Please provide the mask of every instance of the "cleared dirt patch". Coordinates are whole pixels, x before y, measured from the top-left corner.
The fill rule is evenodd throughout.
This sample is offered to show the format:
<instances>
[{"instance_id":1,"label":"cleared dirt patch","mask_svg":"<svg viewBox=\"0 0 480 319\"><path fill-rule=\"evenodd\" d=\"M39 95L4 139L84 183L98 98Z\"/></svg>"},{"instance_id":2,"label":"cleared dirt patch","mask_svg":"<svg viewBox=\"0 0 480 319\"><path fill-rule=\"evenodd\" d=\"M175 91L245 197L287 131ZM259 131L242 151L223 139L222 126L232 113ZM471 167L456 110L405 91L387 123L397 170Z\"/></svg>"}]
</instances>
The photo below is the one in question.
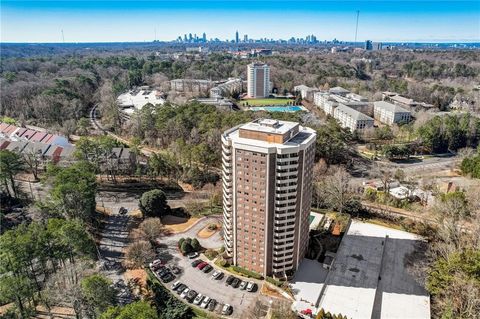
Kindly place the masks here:
<instances>
[{"instance_id":1,"label":"cleared dirt patch","mask_svg":"<svg viewBox=\"0 0 480 319\"><path fill-rule=\"evenodd\" d=\"M165 227L165 229L173 233L182 232L186 230L195 224L200 218L197 217L185 218L169 215L166 216L162 218L162 222Z\"/></svg>"},{"instance_id":2,"label":"cleared dirt patch","mask_svg":"<svg viewBox=\"0 0 480 319\"><path fill-rule=\"evenodd\" d=\"M200 230L197 234L198 237L203 239L211 237L213 235L220 230L220 224L215 224L216 226L216 228L212 230L210 229L209 228L210 225L205 226L204 228Z\"/></svg>"},{"instance_id":3,"label":"cleared dirt patch","mask_svg":"<svg viewBox=\"0 0 480 319\"><path fill-rule=\"evenodd\" d=\"M263 283L261 290L261 294L264 295L276 298L286 299L285 297L274 289L268 286L267 284Z\"/></svg>"}]
</instances>

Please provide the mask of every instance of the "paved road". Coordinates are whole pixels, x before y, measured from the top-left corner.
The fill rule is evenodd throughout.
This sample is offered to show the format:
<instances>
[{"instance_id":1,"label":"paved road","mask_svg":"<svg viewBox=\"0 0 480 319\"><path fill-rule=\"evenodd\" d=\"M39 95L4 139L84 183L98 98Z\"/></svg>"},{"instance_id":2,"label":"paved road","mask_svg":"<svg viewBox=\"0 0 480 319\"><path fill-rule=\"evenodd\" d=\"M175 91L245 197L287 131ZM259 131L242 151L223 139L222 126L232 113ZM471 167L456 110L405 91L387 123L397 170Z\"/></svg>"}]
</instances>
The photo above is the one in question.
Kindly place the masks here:
<instances>
[{"instance_id":1,"label":"paved road","mask_svg":"<svg viewBox=\"0 0 480 319\"><path fill-rule=\"evenodd\" d=\"M121 304L126 304L133 301L132 296L126 286L124 276L125 270L122 264L124 260L124 249L129 244L129 240L128 236L132 221L131 217L127 215L120 215L118 212L122 206L128 209L129 212L139 206L134 200L129 202L118 201L116 196L112 196L107 192L102 192L101 196L97 196L97 203L101 203L107 208L111 210L112 214L105 217L104 221L104 226L101 231L101 238L99 244L98 249L102 271L115 285L118 289L118 299Z\"/></svg>"},{"instance_id":2,"label":"paved road","mask_svg":"<svg viewBox=\"0 0 480 319\"><path fill-rule=\"evenodd\" d=\"M446 156L442 157L429 157L417 162L385 162L381 161L377 162L381 167L390 167L393 169L401 169L408 173L416 172L421 173L425 171L437 170L438 171L448 169L457 166L461 159L455 156Z\"/></svg>"},{"instance_id":3,"label":"paved road","mask_svg":"<svg viewBox=\"0 0 480 319\"><path fill-rule=\"evenodd\" d=\"M245 315L251 307L253 308L257 300L267 298L260 295L258 290L254 293L243 290L233 288L225 285L226 274L222 280L215 280L211 278L212 271L206 274L190 265L192 261L181 254L177 248L178 239L185 237L196 237L197 232L212 222L218 222L220 217L207 217L201 220L186 232L167 236L160 238L161 248L159 256L163 261L167 261L169 265L174 265L182 268L182 273L175 279L180 281L196 291L212 298L223 304L227 303L233 306L234 311L232 317L239 318ZM223 242L218 231L216 234L207 239L199 239L200 244L206 248L218 248L222 246ZM172 282L166 285L170 288ZM215 264L211 263L210 264L216 268Z\"/></svg>"}]
</instances>

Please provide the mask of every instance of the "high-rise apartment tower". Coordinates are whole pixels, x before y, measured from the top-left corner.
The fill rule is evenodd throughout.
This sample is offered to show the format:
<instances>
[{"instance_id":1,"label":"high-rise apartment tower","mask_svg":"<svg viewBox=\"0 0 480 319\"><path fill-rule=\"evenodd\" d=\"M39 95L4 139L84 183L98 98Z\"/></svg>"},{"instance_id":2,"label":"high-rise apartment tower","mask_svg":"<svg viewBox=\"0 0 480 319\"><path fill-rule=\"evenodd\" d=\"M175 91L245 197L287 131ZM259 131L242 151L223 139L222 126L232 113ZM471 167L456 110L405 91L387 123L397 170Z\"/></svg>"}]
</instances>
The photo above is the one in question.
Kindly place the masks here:
<instances>
[{"instance_id":1,"label":"high-rise apartment tower","mask_svg":"<svg viewBox=\"0 0 480 319\"><path fill-rule=\"evenodd\" d=\"M296 270L307 251L309 239L309 219L312 190L312 174L315 152L316 132L312 129L301 126L297 123L267 119L261 119L233 128L222 134L223 200L223 229L226 252L232 257L235 265L266 275L283 276L287 272Z\"/></svg>"},{"instance_id":2,"label":"high-rise apartment tower","mask_svg":"<svg viewBox=\"0 0 480 319\"><path fill-rule=\"evenodd\" d=\"M247 93L248 97L253 98L259 98L268 97L270 93L270 69L268 65L261 63L252 63L247 66Z\"/></svg>"}]
</instances>

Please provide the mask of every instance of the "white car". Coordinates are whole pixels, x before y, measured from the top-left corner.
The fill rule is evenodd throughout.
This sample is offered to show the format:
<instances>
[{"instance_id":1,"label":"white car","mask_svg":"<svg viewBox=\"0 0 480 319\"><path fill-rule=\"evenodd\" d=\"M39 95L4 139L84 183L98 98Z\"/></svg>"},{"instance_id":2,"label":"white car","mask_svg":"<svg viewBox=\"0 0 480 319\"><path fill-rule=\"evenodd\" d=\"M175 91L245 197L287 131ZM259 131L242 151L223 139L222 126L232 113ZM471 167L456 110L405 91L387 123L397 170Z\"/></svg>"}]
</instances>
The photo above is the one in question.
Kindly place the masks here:
<instances>
[{"instance_id":1,"label":"white car","mask_svg":"<svg viewBox=\"0 0 480 319\"><path fill-rule=\"evenodd\" d=\"M197 305L201 305L200 304L202 301L204 297L201 293L197 295L193 302L193 304Z\"/></svg>"},{"instance_id":2,"label":"white car","mask_svg":"<svg viewBox=\"0 0 480 319\"><path fill-rule=\"evenodd\" d=\"M246 281L242 281L240 285L240 289L243 290L245 290L247 286L248 283Z\"/></svg>"},{"instance_id":3,"label":"white car","mask_svg":"<svg viewBox=\"0 0 480 319\"><path fill-rule=\"evenodd\" d=\"M250 281L251 282L248 282L246 289L247 291L252 292L254 289L256 285L254 282Z\"/></svg>"},{"instance_id":4,"label":"white car","mask_svg":"<svg viewBox=\"0 0 480 319\"><path fill-rule=\"evenodd\" d=\"M154 268L155 269L162 265L162 261L159 259L157 259L153 261L149 264L150 268Z\"/></svg>"},{"instance_id":5,"label":"white car","mask_svg":"<svg viewBox=\"0 0 480 319\"><path fill-rule=\"evenodd\" d=\"M187 295L190 290L191 289L187 288L181 293L180 297L184 299L185 299Z\"/></svg>"},{"instance_id":6,"label":"white car","mask_svg":"<svg viewBox=\"0 0 480 319\"><path fill-rule=\"evenodd\" d=\"M210 297L206 296L205 297L202 303L201 302L201 307L205 309L206 309L211 299Z\"/></svg>"},{"instance_id":7,"label":"white car","mask_svg":"<svg viewBox=\"0 0 480 319\"><path fill-rule=\"evenodd\" d=\"M193 252L191 253L190 253L186 256L190 259L193 259L199 256L199 253L197 252Z\"/></svg>"},{"instance_id":8,"label":"white car","mask_svg":"<svg viewBox=\"0 0 480 319\"><path fill-rule=\"evenodd\" d=\"M222 309L222 315L231 315L233 312L233 307L230 305L229 304L225 304Z\"/></svg>"}]
</instances>

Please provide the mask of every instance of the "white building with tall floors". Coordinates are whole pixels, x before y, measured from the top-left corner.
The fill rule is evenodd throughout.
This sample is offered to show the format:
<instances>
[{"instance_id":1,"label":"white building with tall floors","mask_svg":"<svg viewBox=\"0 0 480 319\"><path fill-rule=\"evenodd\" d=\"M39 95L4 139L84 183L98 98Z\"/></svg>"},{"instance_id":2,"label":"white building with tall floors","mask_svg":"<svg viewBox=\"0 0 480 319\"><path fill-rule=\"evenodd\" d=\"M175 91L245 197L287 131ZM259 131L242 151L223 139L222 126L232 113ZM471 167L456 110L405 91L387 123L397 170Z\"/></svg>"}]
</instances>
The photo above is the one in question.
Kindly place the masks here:
<instances>
[{"instance_id":1,"label":"white building with tall floors","mask_svg":"<svg viewBox=\"0 0 480 319\"><path fill-rule=\"evenodd\" d=\"M267 64L259 63L252 63L247 66L247 96L250 98L262 98L270 96L270 68Z\"/></svg>"},{"instance_id":2,"label":"white building with tall floors","mask_svg":"<svg viewBox=\"0 0 480 319\"><path fill-rule=\"evenodd\" d=\"M223 228L226 253L233 258L233 264L267 276L283 276L286 272L296 270L307 251L309 239L309 219L312 191L312 179L315 148L316 132L312 129L300 126L299 123L264 119L241 125L224 132L222 136L223 198Z\"/></svg>"}]
</instances>

